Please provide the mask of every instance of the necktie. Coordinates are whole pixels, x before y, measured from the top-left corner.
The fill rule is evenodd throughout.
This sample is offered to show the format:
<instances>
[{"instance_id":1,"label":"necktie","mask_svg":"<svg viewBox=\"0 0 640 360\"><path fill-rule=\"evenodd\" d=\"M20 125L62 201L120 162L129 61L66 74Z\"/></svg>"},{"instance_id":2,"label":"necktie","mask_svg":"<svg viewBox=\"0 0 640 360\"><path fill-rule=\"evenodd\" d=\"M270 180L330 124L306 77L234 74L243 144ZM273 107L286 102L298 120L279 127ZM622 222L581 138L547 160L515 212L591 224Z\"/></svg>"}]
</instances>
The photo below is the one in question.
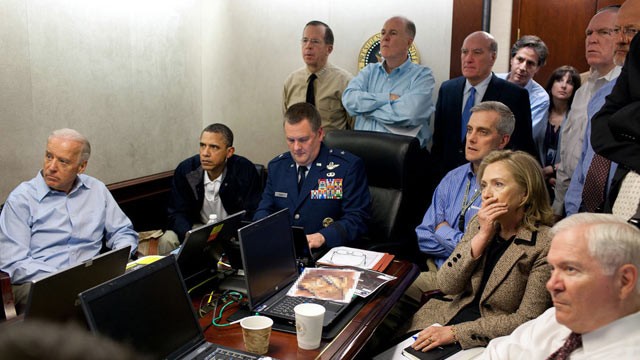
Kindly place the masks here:
<instances>
[{"instance_id":1,"label":"necktie","mask_svg":"<svg viewBox=\"0 0 640 360\"><path fill-rule=\"evenodd\" d=\"M619 192L612 209L612 213L621 217L627 220L635 216L639 206L640 200L640 175L632 171L629 171L622 181Z\"/></svg>"},{"instance_id":2,"label":"necktie","mask_svg":"<svg viewBox=\"0 0 640 360\"><path fill-rule=\"evenodd\" d=\"M583 188L582 197L582 204L586 212L602 212L602 205L604 201L607 180L610 167L610 161L602 156L595 154L588 169Z\"/></svg>"},{"instance_id":3,"label":"necktie","mask_svg":"<svg viewBox=\"0 0 640 360\"><path fill-rule=\"evenodd\" d=\"M562 346L548 357L547 360L566 360L573 351L582 346L581 334L579 334L572 332Z\"/></svg>"},{"instance_id":4,"label":"necktie","mask_svg":"<svg viewBox=\"0 0 640 360\"><path fill-rule=\"evenodd\" d=\"M315 106L315 100L314 85L314 81L317 77L316 73L312 73L309 77L307 90L306 97L306 102L311 104Z\"/></svg>"},{"instance_id":5,"label":"necktie","mask_svg":"<svg viewBox=\"0 0 640 360\"><path fill-rule=\"evenodd\" d=\"M475 95L476 89L473 87L471 87L469 96L463 110L462 115L461 140L464 140L466 135L467 130L466 127L469 121L471 114L471 109L475 104Z\"/></svg>"},{"instance_id":6,"label":"necktie","mask_svg":"<svg viewBox=\"0 0 640 360\"><path fill-rule=\"evenodd\" d=\"M303 183L306 175L307 167L305 166L299 166L298 169L298 192L300 192Z\"/></svg>"}]
</instances>

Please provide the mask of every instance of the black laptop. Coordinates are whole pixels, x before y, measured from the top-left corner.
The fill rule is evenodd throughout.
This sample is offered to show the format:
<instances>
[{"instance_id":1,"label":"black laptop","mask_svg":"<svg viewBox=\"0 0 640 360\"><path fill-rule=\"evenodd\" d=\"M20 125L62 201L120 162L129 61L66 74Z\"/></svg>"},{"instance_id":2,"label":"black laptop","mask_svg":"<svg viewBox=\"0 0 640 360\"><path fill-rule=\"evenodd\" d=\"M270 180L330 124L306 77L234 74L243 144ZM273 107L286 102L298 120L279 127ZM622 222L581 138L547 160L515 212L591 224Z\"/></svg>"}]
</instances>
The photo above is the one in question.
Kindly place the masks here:
<instances>
[{"instance_id":1,"label":"black laptop","mask_svg":"<svg viewBox=\"0 0 640 360\"><path fill-rule=\"evenodd\" d=\"M241 224L241 220L246 211L241 211L233 214L220 221L193 229L187 232L185 239L177 255L177 261L181 272L187 286L191 288L215 276L218 261L223 248L227 243L236 242L237 231Z\"/></svg>"},{"instance_id":2,"label":"black laptop","mask_svg":"<svg viewBox=\"0 0 640 360\"><path fill-rule=\"evenodd\" d=\"M107 252L75 266L55 273L33 282L30 291L25 312L25 320L36 319L44 319L57 322L74 321L85 325L85 319L78 298L79 293L120 275L124 274L130 251L130 245L122 248Z\"/></svg>"},{"instance_id":3,"label":"black laptop","mask_svg":"<svg viewBox=\"0 0 640 360\"><path fill-rule=\"evenodd\" d=\"M288 209L285 208L269 216L244 227L238 230L240 242L241 253L244 266L245 278L248 299L251 312L271 317L275 321L279 320L292 325L295 320L295 316L292 305L303 302L314 302L323 305L326 309L323 326L329 326L350 304L340 302L288 296L286 294L289 289L298 278L298 269L294 244Z\"/></svg>"},{"instance_id":4,"label":"black laptop","mask_svg":"<svg viewBox=\"0 0 640 360\"><path fill-rule=\"evenodd\" d=\"M220 346L206 341L174 256L168 256L82 293L79 297L91 331L109 337L118 342L126 343L139 352L155 359L188 359L213 358L260 359L259 356Z\"/></svg>"}]
</instances>

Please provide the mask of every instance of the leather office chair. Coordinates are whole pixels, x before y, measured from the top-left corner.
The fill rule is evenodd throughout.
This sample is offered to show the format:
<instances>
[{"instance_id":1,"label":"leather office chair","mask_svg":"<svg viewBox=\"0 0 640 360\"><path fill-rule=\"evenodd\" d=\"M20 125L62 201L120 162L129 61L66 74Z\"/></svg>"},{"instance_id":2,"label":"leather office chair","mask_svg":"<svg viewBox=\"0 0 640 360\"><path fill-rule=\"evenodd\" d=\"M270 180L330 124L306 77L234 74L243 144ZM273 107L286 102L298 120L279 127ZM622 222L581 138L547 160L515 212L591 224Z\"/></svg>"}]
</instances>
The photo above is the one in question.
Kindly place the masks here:
<instances>
[{"instance_id":1,"label":"leather office chair","mask_svg":"<svg viewBox=\"0 0 640 360\"><path fill-rule=\"evenodd\" d=\"M377 251L389 252L401 258L424 263L418 248L415 228L421 221L431 200L431 181L429 177L427 152L420 148L419 142L416 138L386 133L363 131L334 130L326 133L324 142L328 147L346 150L363 159L365 165L372 202L372 215L365 244L365 248Z\"/></svg>"}]
</instances>

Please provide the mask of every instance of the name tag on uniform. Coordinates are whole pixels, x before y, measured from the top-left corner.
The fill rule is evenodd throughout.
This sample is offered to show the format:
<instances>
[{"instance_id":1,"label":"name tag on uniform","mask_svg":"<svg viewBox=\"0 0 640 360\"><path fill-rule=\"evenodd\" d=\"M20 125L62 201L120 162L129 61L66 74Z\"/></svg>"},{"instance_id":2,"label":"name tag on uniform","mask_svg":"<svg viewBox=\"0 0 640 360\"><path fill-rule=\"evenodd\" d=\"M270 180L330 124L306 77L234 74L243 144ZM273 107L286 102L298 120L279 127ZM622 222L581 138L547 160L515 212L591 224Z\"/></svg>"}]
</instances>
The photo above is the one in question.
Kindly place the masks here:
<instances>
[{"instance_id":1,"label":"name tag on uniform","mask_svg":"<svg viewBox=\"0 0 640 360\"><path fill-rule=\"evenodd\" d=\"M275 197L286 198L288 197L288 194L284 192L275 192Z\"/></svg>"},{"instance_id":2,"label":"name tag on uniform","mask_svg":"<svg viewBox=\"0 0 640 360\"><path fill-rule=\"evenodd\" d=\"M325 179L318 179L318 190L311 190L311 199L326 199L330 200L335 199L342 199L342 183L343 179L332 179L329 178Z\"/></svg>"}]
</instances>

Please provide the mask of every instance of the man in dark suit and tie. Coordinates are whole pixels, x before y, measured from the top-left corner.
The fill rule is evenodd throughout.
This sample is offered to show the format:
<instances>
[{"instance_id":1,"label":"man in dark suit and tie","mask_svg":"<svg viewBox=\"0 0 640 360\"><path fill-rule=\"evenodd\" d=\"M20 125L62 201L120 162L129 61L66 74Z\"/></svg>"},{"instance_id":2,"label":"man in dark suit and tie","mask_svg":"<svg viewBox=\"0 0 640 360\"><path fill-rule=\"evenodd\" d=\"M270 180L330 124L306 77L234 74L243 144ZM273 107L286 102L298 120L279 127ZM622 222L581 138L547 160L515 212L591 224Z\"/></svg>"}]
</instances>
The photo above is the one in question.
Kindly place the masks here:
<instances>
[{"instance_id":1,"label":"man in dark suit and tie","mask_svg":"<svg viewBox=\"0 0 640 360\"><path fill-rule=\"evenodd\" d=\"M436 166L434 179L437 183L450 170L465 163L465 153L464 149L466 130L471 108L482 101L498 101L508 106L515 116L516 124L508 148L526 151L535 157L536 153L532 137L532 129L531 110L527 90L497 77L491 72L497 56L497 42L491 34L481 31L470 34L464 41L461 51L462 76L445 82L440 87L435 113L435 121L432 152L433 161Z\"/></svg>"}]
</instances>

